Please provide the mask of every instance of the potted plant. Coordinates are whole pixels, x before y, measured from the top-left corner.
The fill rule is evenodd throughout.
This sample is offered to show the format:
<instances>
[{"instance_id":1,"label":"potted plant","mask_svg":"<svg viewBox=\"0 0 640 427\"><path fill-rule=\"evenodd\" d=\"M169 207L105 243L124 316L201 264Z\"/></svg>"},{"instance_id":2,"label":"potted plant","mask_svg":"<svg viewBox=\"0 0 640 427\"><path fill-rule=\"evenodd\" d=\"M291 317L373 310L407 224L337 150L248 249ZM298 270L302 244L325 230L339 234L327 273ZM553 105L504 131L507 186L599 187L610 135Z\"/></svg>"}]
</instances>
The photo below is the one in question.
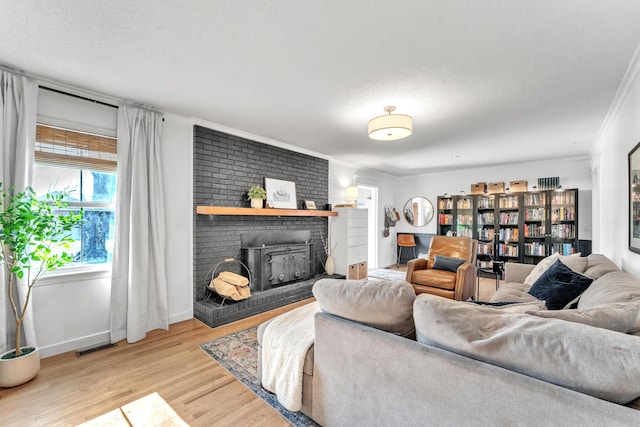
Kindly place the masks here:
<instances>
[{"instance_id":1,"label":"potted plant","mask_svg":"<svg viewBox=\"0 0 640 427\"><path fill-rule=\"evenodd\" d=\"M258 185L253 185L249 190L247 194L248 197L251 202L251 208L263 208L263 201L267 198L267 194L264 188Z\"/></svg>"},{"instance_id":2,"label":"potted plant","mask_svg":"<svg viewBox=\"0 0 640 427\"><path fill-rule=\"evenodd\" d=\"M0 387L11 387L25 383L35 377L40 367L39 353L37 347L21 347L21 328L27 308L30 302L33 288L45 272L54 270L72 261L72 254L69 252L72 230L82 222L82 213L70 213L64 214L57 212L68 205L62 200L70 194L66 192L51 194L38 198L34 190L30 188L14 195L13 189L4 190L0 182L0 195L2 199L0 206L0 262L5 267L8 277L6 290L10 307L14 317L16 330L14 349L0 355ZM23 280L26 288L26 294L22 304L18 297L19 280Z\"/></svg>"}]
</instances>

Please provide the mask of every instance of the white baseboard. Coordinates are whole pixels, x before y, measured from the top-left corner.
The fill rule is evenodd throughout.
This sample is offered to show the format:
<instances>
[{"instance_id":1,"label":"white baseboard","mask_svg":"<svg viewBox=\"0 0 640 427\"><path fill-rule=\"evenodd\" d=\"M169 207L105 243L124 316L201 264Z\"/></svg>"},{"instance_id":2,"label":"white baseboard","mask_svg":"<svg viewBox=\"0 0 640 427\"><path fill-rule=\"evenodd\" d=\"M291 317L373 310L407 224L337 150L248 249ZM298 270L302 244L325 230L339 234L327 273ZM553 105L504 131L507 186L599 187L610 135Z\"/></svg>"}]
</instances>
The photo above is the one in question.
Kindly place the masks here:
<instances>
[{"instance_id":1,"label":"white baseboard","mask_svg":"<svg viewBox=\"0 0 640 427\"><path fill-rule=\"evenodd\" d=\"M169 316L169 324L172 324L191 319L194 317L194 313L193 306L191 306L191 309L187 311L181 313L173 314Z\"/></svg>"},{"instance_id":2,"label":"white baseboard","mask_svg":"<svg viewBox=\"0 0 640 427\"><path fill-rule=\"evenodd\" d=\"M53 356L67 352L109 343L111 342L110 333L109 331L104 331L96 334L46 346L39 347L41 358L44 358ZM193 318L193 309L180 313L174 314L169 317L169 324L172 324L191 319Z\"/></svg>"},{"instance_id":3,"label":"white baseboard","mask_svg":"<svg viewBox=\"0 0 640 427\"><path fill-rule=\"evenodd\" d=\"M88 336L47 346L39 347L40 357L44 358L60 354L67 352L94 346L110 343L110 335L109 331L103 332Z\"/></svg>"}]
</instances>

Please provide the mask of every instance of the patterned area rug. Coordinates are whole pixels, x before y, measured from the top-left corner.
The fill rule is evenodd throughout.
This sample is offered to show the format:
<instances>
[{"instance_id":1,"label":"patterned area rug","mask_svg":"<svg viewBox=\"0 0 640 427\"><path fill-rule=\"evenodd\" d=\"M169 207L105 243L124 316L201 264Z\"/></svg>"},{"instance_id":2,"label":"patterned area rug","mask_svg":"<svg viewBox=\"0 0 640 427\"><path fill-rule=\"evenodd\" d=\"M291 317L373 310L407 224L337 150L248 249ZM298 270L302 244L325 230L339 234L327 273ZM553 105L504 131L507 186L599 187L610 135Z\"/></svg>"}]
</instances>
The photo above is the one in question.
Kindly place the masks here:
<instances>
[{"instance_id":1,"label":"patterned area rug","mask_svg":"<svg viewBox=\"0 0 640 427\"><path fill-rule=\"evenodd\" d=\"M406 272L402 271L387 269L376 269L368 272L368 278L375 278L389 280L404 280L406 276Z\"/></svg>"},{"instance_id":2,"label":"patterned area rug","mask_svg":"<svg viewBox=\"0 0 640 427\"><path fill-rule=\"evenodd\" d=\"M279 403L276 396L262 388L260 381L257 376L257 327L253 327L199 345L201 348L222 366L244 384L253 392L276 410L289 422L294 426L319 426L315 422L301 412L293 412L286 409Z\"/></svg>"}]
</instances>

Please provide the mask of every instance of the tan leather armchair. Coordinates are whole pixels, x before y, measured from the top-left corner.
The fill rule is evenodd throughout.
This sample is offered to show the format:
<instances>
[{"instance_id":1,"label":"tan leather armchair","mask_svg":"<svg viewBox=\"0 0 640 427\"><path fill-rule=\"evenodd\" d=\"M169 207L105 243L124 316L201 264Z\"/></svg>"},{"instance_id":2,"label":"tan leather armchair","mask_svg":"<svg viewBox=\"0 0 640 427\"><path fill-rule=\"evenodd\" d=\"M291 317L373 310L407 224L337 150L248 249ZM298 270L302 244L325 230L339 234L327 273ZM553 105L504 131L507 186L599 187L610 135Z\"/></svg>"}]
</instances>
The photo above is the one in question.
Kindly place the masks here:
<instances>
[{"instance_id":1,"label":"tan leather armchair","mask_svg":"<svg viewBox=\"0 0 640 427\"><path fill-rule=\"evenodd\" d=\"M406 275L406 279L414 288L416 294L427 293L436 295L455 300L466 300L475 294L477 241L467 237L434 236L431 240L428 259L414 259L409 261ZM465 261L455 272L433 269L436 255L464 259Z\"/></svg>"}]
</instances>

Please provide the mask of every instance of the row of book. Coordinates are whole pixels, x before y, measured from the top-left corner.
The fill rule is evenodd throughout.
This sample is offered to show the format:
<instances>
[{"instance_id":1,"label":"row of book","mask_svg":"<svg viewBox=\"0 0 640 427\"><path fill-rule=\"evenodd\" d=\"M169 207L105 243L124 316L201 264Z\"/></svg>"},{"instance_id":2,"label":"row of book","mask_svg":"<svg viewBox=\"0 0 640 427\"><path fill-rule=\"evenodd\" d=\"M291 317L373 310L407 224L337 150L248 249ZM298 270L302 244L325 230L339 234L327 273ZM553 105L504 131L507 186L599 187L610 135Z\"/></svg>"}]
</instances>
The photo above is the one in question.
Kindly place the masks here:
<instances>
[{"instance_id":1,"label":"row of book","mask_svg":"<svg viewBox=\"0 0 640 427\"><path fill-rule=\"evenodd\" d=\"M525 243L524 245L524 249L525 255L539 256L543 256L546 255L546 246L544 243L538 242L532 242L530 243Z\"/></svg>"},{"instance_id":2,"label":"row of book","mask_svg":"<svg viewBox=\"0 0 640 427\"><path fill-rule=\"evenodd\" d=\"M457 215L457 224L459 224L472 225L473 221L473 216L471 215L467 215L461 214L463 215Z\"/></svg>"},{"instance_id":3,"label":"row of book","mask_svg":"<svg viewBox=\"0 0 640 427\"><path fill-rule=\"evenodd\" d=\"M459 199L457 203L457 208L460 209L471 209L472 207L472 203L471 199L465 198L461 199Z\"/></svg>"},{"instance_id":4,"label":"row of book","mask_svg":"<svg viewBox=\"0 0 640 427\"><path fill-rule=\"evenodd\" d=\"M479 224L494 224L495 220L495 217L493 212L486 212L484 213L479 213L477 217L477 220Z\"/></svg>"},{"instance_id":5,"label":"row of book","mask_svg":"<svg viewBox=\"0 0 640 427\"><path fill-rule=\"evenodd\" d=\"M499 232L499 240L504 241L518 241L519 231L520 230L512 228L508 228L506 229L500 229Z\"/></svg>"},{"instance_id":6,"label":"row of book","mask_svg":"<svg viewBox=\"0 0 640 427\"><path fill-rule=\"evenodd\" d=\"M505 244L501 244L499 245L498 246L498 252L499 256L512 257L518 257L518 246L514 245Z\"/></svg>"},{"instance_id":7,"label":"row of book","mask_svg":"<svg viewBox=\"0 0 640 427\"><path fill-rule=\"evenodd\" d=\"M551 238L575 238L576 234L575 226L572 224L553 224L551 227Z\"/></svg>"},{"instance_id":8,"label":"row of book","mask_svg":"<svg viewBox=\"0 0 640 427\"><path fill-rule=\"evenodd\" d=\"M495 235L495 231L493 228L489 228L485 229L486 228L481 228L479 229L478 230L478 239L481 240L493 240Z\"/></svg>"},{"instance_id":9,"label":"row of book","mask_svg":"<svg viewBox=\"0 0 640 427\"><path fill-rule=\"evenodd\" d=\"M553 243L551 249L552 253L558 253L561 255L570 255L576 253L576 250L574 246L570 243L562 243L564 244L557 243Z\"/></svg>"},{"instance_id":10,"label":"row of book","mask_svg":"<svg viewBox=\"0 0 640 427\"><path fill-rule=\"evenodd\" d=\"M545 218L545 209L543 208L527 208L524 213L525 215L525 220L536 221L536 220L543 221Z\"/></svg>"},{"instance_id":11,"label":"row of book","mask_svg":"<svg viewBox=\"0 0 640 427\"><path fill-rule=\"evenodd\" d=\"M440 199L439 204L439 209L443 210L446 209L452 209L453 207L453 200L451 199Z\"/></svg>"},{"instance_id":12,"label":"row of book","mask_svg":"<svg viewBox=\"0 0 640 427\"><path fill-rule=\"evenodd\" d=\"M506 197L501 197L499 200L499 207L502 208L517 208L518 206L518 197L516 196L508 196Z\"/></svg>"},{"instance_id":13,"label":"row of book","mask_svg":"<svg viewBox=\"0 0 640 427\"><path fill-rule=\"evenodd\" d=\"M560 207L552 210L552 214L551 216L552 222L561 221L574 221L576 217L575 212L575 208Z\"/></svg>"},{"instance_id":14,"label":"row of book","mask_svg":"<svg viewBox=\"0 0 640 427\"><path fill-rule=\"evenodd\" d=\"M524 236L527 237L544 237L545 232L545 228L544 224L525 224L524 227Z\"/></svg>"},{"instance_id":15,"label":"row of book","mask_svg":"<svg viewBox=\"0 0 640 427\"><path fill-rule=\"evenodd\" d=\"M517 225L518 225L519 212L501 212L499 218L500 224Z\"/></svg>"},{"instance_id":16,"label":"row of book","mask_svg":"<svg viewBox=\"0 0 640 427\"><path fill-rule=\"evenodd\" d=\"M492 243L487 243L479 242L477 252L478 254L487 255L493 255L494 253L494 244Z\"/></svg>"},{"instance_id":17,"label":"row of book","mask_svg":"<svg viewBox=\"0 0 640 427\"><path fill-rule=\"evenodd\" d=\"M480 197L477 199L478 209L494 209L495 205L495 199L492 197Z\"/></svg>"},{"instance_id":18,"label":"row of book","mask_svg":"<svg viewBox=\"0 0 640 427\"><path fill-rule=\"evenodd\" d=\"M524 199L524 204L527 205L545 205L546 198L544 193L539 193L541 194L525 194Z\"/></svg>"},{"instance_id":19,"label":"row of book","mask_svg":"<svg viewBox=\"0 0 640 427\"><path fill-rule=\"evenodd\" d=\"M576 193L572 191L567 192L556 192L552 193L551 202L552 205L559 204L575 204L575 199Z\"/></svg>"},{"instance_id":20,"label":"row of book","mask_svg":"<svg viewBox=\"0 0 640 427\"><path fill-rule=\"evenodd\" d=\"M453 223L453 215L451 214L438 214L438 224L443 225L452 225Z\"/></svg>"}]
</instances>

